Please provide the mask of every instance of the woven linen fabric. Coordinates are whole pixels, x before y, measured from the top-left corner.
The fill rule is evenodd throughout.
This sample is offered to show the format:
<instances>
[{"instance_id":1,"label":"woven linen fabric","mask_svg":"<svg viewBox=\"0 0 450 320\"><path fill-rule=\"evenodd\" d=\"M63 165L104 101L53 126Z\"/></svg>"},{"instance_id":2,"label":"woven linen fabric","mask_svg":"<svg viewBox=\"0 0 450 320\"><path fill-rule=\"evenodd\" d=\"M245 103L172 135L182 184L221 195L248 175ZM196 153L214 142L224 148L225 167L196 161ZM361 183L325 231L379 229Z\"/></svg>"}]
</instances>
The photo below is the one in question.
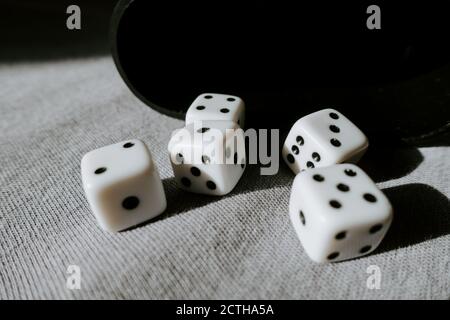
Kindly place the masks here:
<instances>
[{"instance_id":1,"label":"woven linen fabric","mask_svg":"<svg viewBox=\"0 0 450 320\"><path fill-rule=\"evenodd\" d=\"M81 59L28 63L2 64L0 68L0 299L321 299L450 299L450 242L449 177L450 151L449 147L371 149L361 164L391 199L395 210L394 222L386 238L373 254L358 259L332 264L316 265L306 255L292 228L288 214L288 201L293 175L282 162L278 174L273 176L261 176L257 165L249 165L237 187L223 198L190 194L176 187L167 152L167 144L172 130L183 126L183 122L160 114L144 105L126 88L109 57L93 57ZM103 231L99 228L84 196L80 176L80 160L85 153L96 148L132 138L142 139L149 147L164 183L168 201L167 211L156 219L131 230L114 234ZM66 286L69 265L80 266L80 290L71 290ZM369 266L377 266L381 274L380 289L370 289L366 283L371 275Z\"/></svg>"}]
</instances>

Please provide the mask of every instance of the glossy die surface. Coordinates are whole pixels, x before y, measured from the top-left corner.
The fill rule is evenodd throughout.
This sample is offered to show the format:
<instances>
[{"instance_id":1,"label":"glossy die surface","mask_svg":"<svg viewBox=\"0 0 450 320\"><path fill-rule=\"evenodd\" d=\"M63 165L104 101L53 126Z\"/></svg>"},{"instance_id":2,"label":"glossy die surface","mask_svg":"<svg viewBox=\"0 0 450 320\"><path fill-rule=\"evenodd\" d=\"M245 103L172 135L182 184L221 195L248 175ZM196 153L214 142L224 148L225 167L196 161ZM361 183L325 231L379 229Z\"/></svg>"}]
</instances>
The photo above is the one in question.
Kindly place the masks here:
<instances>
[{"instance_id":1,"label":"glossy die surface","mask_svg":"<svg viewBox=\"0 0 450 320\"><path fill-rule=\"evenodd\" d=\"M355 163L362 157L368 146L368 141L363 132L341 113L333 109L324 109L306 116L298 120L291 129L285 141L282 151L282 156L285 161L292 171L296 174L302 170L310 168L327 166L344 162Z\"/></svg>"},{"instance_id":2,"label":"glossy die surface","mask_svg":"<svg viewBox=\"0 0 450 320\"><path fill-rule=\"evenodd\" d=\"M229 121L197 121L184 128L177 131L170 140L168 148L171 162L175 177L180 187L188 191L198 193L212 195L223 195L229 193L236 185L240 179L245 169L246 158L243 132L236 123Z\"/></svg>"},{"instance_id":3,"label":"glossy die surface","mask_svg":"<svg viewBox=\"0 0 450 320\"><path fill-rule=\"evenodd\" d=\"M291 221L296 233L306 252L311 259L319 263L345 260L364 255L374 250L379 244L385 235L392 221L392 208L390 202L369 177L358 166L351 164L342 164L323 168L318 168L304 171L297 175L292 186L289 207Z\"/></svg>"},{"instance_id":4,"label":"glossy die surface","mask_svg":"<svg viewBox=\"0 0 450 320\"><path fill-rule=\"evenodd\" d=\"M160 178L147 146L141 140L128 140L123 142L96 149L86 154L81 160L81 173L84 190L92 211L103 229L114 232L126 229L153 218L163 212L166 207L166 199Z\"/></svg>"},{"instance_id":5,"label":"glossy die surface","mask_svg":"<svg viewBox=\"0 0 450 320\"><path fill-rule=\"evenodd\" d=\"M186 125L190 124L195 121L204 120L219 120L232 121L239 125L242 129L245 124L245 105L242 99L236 96L213 93L200 94L193 102L186 113Z\"/></svg>"}]
</instances>

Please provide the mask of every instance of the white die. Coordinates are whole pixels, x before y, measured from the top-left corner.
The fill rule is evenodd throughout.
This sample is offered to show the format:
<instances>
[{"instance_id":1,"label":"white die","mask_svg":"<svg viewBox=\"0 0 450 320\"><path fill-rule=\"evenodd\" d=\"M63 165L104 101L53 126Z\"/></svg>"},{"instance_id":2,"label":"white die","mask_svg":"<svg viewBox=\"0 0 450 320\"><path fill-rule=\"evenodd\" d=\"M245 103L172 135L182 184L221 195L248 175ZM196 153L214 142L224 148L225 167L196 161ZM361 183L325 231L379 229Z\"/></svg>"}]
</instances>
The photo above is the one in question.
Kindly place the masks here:
<instances>
[{"instance_id":1,"label":"white die","mask_svg":"<svg viewBox=\"0 0 450 320\"><path fill-rule=\"evenodd\" d=\"M152 158L149 150L142 141L134 139L103 147L92 151L83 156L81 163L81 172L83 185L89 204L101 227L108 231L114 232L126 229L141 223L158 215L166 209L166 199L161 180Z\"/></svg>"},{"instance_id":2,"label":"white die","mask_svg":"<svg viewBox=\"0 0 450 320\"><path fill-rule=\"evenodd\" d=\"M379 244L385 235L392 221L392 206L384 194L378 189L373 181L358 166L351 164L341 164L323 168L317 168L299 173L294 180L291 192L289 207L290 217L296 233L309 257L318 263L345 260L366 254L374 250Z\"/></svg>"},{"instance_id":3,"label":"white die","mask_svg":"<svg viewBox=\"0 0 450 320\"><path fill-rule=\"evenodd\" d=\"M177 131L172 137L169 142L168 149L173 170L176 179L181 188L188 191L198 193L212 195L224 195L230 192L237 184L245 169L246 158L244 141L244 133L235 122L229 121L195 121L184 128Z\"/></svg>"},{"instance_id":4,"label":"white die","mask_svg":"<svg viewBox=\"0 0 450 320\"><path fill-rule=\"evenodd\" d=\"M186 112L186 125L187 125L195 121L214 120L224 120L233 121L243 128L245 119L245 105L242 99L236 96L213 93L204 93L197 97Z\"/></svg>"},{"instance_id":5,"label":"white die","mask_svg":"<svg viewBox=\"0 0 450 320\"><path fill-rule=\"evenodd\" d=\"M304 169L310 168L327 166L344 162L356 163L364 154L368 146L368 141L363 132L341 113L333 109L326 109L310 114L298 120L291 129L285 141L282 151L282 156L287 164L295 174Z\"/></svg>"}]
</instances>

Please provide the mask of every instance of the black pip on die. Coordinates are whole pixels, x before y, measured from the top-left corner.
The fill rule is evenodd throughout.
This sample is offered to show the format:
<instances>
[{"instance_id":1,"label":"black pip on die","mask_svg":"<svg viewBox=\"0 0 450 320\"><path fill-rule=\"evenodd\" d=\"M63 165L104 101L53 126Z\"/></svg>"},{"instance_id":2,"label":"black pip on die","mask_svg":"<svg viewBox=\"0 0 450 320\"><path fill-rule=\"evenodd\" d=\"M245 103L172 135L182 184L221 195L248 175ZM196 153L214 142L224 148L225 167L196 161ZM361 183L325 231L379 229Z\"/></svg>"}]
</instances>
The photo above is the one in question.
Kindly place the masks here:
<instances>
[{"instance_id":1,"label":"black pip on die","mask_svg":"<svg viewBox=\"0 0 450 320\"><path fill-rule=\"evenodd\" d=\"M322 167L345 162L356 163L364 154L368 146L368 141L363 132L341 113L333 109L324 109L308 115L298 120L291 129L285 141L282 151L282 156L287 164L295 174L307 168Z\"/></svg>"},{"instance_id":2,"label":"black pip on die","mask_svg":"<svg viewBox=\"0 0 450 320\"><path fill-rule=\"evenodd\" d=\"M164 211L166 207L166 199L162 184L156 167L153 161L149 150L142 141L134 139L103 147L92 151L83 156L81 163L81 172L83 185L89 204L101 227L105 230L115 232L129 228L155 217Z\"/></svg>"},{"instance_id":3,"label":"black pip on die","mask_svg":"<svg viewBox=\"0 0 450 320\"><path fill-rule=\"evenodd\" d=\"M385 235L392 221L392 207L388 199L376 186L363 170L352 164L340 164L322 168L317 168L299 173L294 180L291 191L289 207L290 218L299 239L309 257L317 263L331 262L349 259L367 254L377 247Z\"/></svg>"}]
</instances>

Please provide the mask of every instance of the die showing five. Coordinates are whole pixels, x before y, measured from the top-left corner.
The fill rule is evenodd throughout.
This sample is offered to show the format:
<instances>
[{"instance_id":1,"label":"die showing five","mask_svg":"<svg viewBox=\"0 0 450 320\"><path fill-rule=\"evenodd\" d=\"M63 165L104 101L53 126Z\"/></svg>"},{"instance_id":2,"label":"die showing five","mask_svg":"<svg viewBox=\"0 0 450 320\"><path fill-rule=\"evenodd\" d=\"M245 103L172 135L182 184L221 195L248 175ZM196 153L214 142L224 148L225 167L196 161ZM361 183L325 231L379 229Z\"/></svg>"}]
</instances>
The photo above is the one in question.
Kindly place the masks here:
<instances>
[{"instance_id":1,"label":"die showing five","mask_svg":"<svg viewBox=\"0 0 450 320\"><path fill-rule=\"evenodd\" d=\"M295 178L292 186L289 204L289 210L290 218L299 239L309 257L318 263L346 260L366 254L374 250L379 244L388 230L392 220L392 207L385 195L381 192L363 170L352 164L340 164L332 166L307 170L298 174Z\"/></svg>"}]
</instances>

